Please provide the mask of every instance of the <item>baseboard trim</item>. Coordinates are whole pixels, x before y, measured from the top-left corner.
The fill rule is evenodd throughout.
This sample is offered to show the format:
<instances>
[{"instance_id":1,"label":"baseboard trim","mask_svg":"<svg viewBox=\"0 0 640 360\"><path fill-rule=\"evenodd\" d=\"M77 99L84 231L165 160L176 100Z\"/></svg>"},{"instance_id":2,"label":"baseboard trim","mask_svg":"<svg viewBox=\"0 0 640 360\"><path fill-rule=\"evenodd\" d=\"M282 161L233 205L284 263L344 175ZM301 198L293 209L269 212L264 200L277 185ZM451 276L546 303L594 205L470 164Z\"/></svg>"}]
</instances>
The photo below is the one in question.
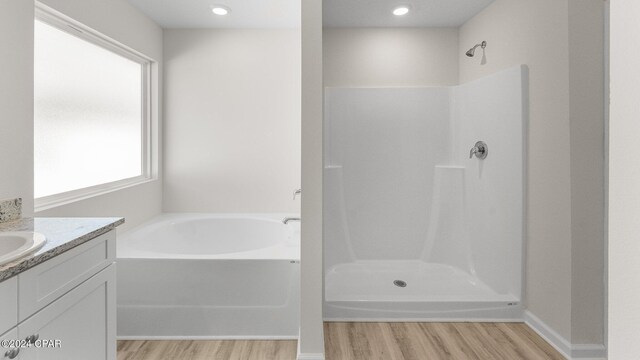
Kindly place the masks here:
<instances>
[{"instance_id":1,"label":"baseboard trim","mask_svg":"<svg viewBox=\"0 0 640 360\"><path fill-rule=\"evenodd\" d=\"M408 323L431 323L452 322L454 323L458 322L465 323L469 322L490 323L502 322L507 323L522 323L523 319L521 317L517 318L480 318L476 319L462 318L435 318L433 317L425 318L353 318L332 317L323 319L324 322L363 322L365 323L370 322L395 323L399 322Z\"/></svg>"},{"instance_id":2,"label":"baseboard trim","mask_svg":"<svg viewBox=\"0 0 640 360\"><path fill-rule=\"evenodd\" d=\"M116 336L117 340L184 340L296 340L299 338L296 336Z\"/></svg>"},{"instance_id":3,"label":"baseboard trim","mask_svg":"<svg viewBox=\"0 0 640 360\"><path fill-rule=\"evenodd\" d=\"M299 360L325 360L325 358L324 353L302 353L300 349L300 341L298 341L297 346L297 354L296 359Z\"/></svg>"},{"instance_id":4,"label":"baseboard trim","mask_svg":"<svg viewBox=\"0 0 640 360\"><path fill-rule=\"evenodd\" d=\"M524 311L524 319L525 323L566 358L570 360L602 360L606 359L606 348L600 344L572 344L536 316L529 311Z\"/></svg>"},{"instance_id":5,"label":"baseboard trim","mask_svg":"<svg viewBox=\"0 0 640 360\"><path fill-rule=\"evenodd\" d=\"M604 345L592 344L578 344L572 346L572 359L589 360L606 360L606 349Z\"/></svg>"},{"instance_id":6,"label":"baseboard trim","mask_svg":"<svg viewBox=\"0 0 640 360\"><path fill-rule=\"evenodd\" d=\"M325 360L324 354L320 353L298 353L297 356L297 360Z\"/></svg>"},{"instance_id":7,"label":"baseboard trim","mask_svg":"<svg viewBox=\"0 0 640 360\"><path fill-rule=\"evenodd\" d=\"M566 358L567 359L571 359L571 344L559 334L540 319L529 311L527 309L524 313L524 319L525 323Z\"/></svg>"}]
</instances>

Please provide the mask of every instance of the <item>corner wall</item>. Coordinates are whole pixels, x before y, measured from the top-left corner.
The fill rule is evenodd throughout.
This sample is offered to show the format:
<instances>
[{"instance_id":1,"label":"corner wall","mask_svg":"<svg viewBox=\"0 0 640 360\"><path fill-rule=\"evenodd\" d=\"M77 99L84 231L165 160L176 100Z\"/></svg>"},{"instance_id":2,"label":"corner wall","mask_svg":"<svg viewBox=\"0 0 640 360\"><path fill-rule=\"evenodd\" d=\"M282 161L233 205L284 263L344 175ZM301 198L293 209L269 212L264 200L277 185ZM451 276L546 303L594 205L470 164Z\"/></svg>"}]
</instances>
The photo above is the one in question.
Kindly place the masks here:
<instances>
[{"instance_id":1,"label":"corner wall","mask_svg":"<svg viewBox=\"0 0 640 360\"><path fill-rule=\"evenodd\" d=\"M322 0L302 0L301 22L302 86L302 184L303 192L301 212L301 268L300 325L297 360L324 360L323 311L322 307L324 291L323 269L323 85Z\"/></svg>"},{"instance_id":2,"label":"corner wall","mask_svg":"<svg viewBox=\"0 0 640 360\"><path fill-rule=\"evenodd\" d=\"M604 279L605 243L605 146L604 142L605 120L605 40L605 6L603 0L569 0L569 47L570 53L569 64L570 92L572 221L572 323L571 343L576 344L603 344L605 321L605 310L604 295L606 291Z\"/></svg>"},{"instance_id":3,"label":"corner wall","mask_svg":"<svg viewBox=\"0 0 640 360\"><path fill-rule=\"evenodd\" d=\"M566 352L573 356L582 355L571 346L578 344L595 344L592 351L603 351L597 345L603 343L604 316L603 255L604 231L604 147L604 58L597 55L603 53L604 5L603 0L498 0L460 28L460 82L464 83L518 64L527 64L530 70L530 116L528 134L527 256L526 303L529 312L550 328L550 334L566 342ZM475 58L467 58L464 54L467 49L482 40L488 41L485 62L479 50Z\"/></svg>"},{"instance_id":4,"label":"corner wall","mask_svg":"<svg viewBox=\"0 0 640 360\"><path fill-rule=\"evenodd\" d=\"M568 49L568 0L497 0L478 15L462 26L460 30L460 81L464 83L518 64L526 64L530 70L530 112L528 131L528 191L527 196L526 283L525 287L526 307L568 340L571 335L571 197L569 100ZM469 58L464 55L467 49L482 40L487 41L486 65L481 65L482 50L478 49L474 58Z\"/></svg>"},{"instance_id":5,"label":"corner wall","mask_svg":"<svg viewBox=\"0 0 640 360\"><path fill-rule=\"evenodd\" d=\"M159 139L158 143L153 144L154 152L160 168L162 163L161 143L162 125L162 91L162 29L125 0L111 0L107 1L97 0L41 0L41 3L92 28L101 33L157 61L157 65L152 70L152 76L160 91L152 93L152 101L155 105L152 110L152 117L157 133L152 137ZM127 222L117 230L123 231L137 225L161 212L162 200L162 189L161 168L156 169L158 178L149 182L78 201L35 213L38 217L78 216L124 216ZM29 21L29 26L33 29L33 15ZM32 169L28 182L33 183ZM28 136L33 142L33 129ZM33 59L28 60L33 68ZM10 0L15 3L23 0ZM31 49L34 41L30 41ZM29 119L33 122L33 116ZM32 8L33 3L29 2Z\"/></svg>"}]
</instances>

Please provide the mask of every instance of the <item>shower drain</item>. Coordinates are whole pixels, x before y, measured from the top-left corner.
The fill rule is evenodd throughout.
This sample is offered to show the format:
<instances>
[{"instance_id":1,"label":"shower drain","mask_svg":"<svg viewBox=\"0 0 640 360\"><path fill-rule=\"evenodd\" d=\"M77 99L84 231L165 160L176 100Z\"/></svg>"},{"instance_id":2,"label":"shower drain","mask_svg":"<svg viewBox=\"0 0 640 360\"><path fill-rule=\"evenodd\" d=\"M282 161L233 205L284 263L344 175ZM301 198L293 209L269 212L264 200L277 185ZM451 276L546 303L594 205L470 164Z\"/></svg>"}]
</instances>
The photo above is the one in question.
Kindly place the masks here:
<instances>
[{"instance_id":1,"label":"shower drain","mask_svg":"<svg viewBox=\"0 0 640 360\"><path fill-rule=\"evenodd\" d=\"M393 283L395 286L403 288L407 286L407 283L404 281L400 280L396 280L394 281L393 282Z\"/></svg>"}]
</instances>

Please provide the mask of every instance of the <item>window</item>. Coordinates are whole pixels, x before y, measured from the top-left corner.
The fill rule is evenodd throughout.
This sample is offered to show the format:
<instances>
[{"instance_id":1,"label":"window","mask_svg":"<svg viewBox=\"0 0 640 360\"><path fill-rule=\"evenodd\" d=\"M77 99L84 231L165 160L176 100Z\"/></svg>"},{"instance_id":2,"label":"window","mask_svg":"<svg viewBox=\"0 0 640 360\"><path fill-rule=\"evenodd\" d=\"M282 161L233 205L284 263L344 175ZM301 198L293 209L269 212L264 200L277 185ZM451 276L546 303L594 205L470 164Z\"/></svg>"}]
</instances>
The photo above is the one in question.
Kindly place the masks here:
<instances>
[{"instance_id":1,"label":"window","mask_svg":"<svg viewBox=\"0 0 640 360\"><path fill-rule=\"evenodd\" d=\"M129 185L150 179L149 114L149 81L150 61L98 35L59 18L40 13L35 22L34 85L34 188L37 209L42 209Z\"/></svg>"}]
</instances>

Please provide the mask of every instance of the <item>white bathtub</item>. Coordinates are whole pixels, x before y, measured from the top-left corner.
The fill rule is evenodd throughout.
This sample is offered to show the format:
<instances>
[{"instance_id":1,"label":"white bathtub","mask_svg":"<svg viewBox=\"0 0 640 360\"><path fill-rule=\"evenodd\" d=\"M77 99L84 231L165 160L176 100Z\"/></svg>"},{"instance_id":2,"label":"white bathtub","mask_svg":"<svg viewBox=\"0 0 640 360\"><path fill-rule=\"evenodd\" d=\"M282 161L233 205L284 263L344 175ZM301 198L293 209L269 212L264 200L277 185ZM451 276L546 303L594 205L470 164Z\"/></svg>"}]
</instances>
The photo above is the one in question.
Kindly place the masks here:
<instances>
[{"instance_id":1,"label":"white bathtub","mask_svg":"<svg viewBox=\"0 0 640 360\"><path fill-rule=\"evenodd\" d=\"M297 221L284 225L281 220L291 214L163 214L136 228L119 236L117 247L118 277L117 281L118 323L118 337L124 339L283 339L296 338L298 333L300 225Z\"/></svg>"}]
</instances>

